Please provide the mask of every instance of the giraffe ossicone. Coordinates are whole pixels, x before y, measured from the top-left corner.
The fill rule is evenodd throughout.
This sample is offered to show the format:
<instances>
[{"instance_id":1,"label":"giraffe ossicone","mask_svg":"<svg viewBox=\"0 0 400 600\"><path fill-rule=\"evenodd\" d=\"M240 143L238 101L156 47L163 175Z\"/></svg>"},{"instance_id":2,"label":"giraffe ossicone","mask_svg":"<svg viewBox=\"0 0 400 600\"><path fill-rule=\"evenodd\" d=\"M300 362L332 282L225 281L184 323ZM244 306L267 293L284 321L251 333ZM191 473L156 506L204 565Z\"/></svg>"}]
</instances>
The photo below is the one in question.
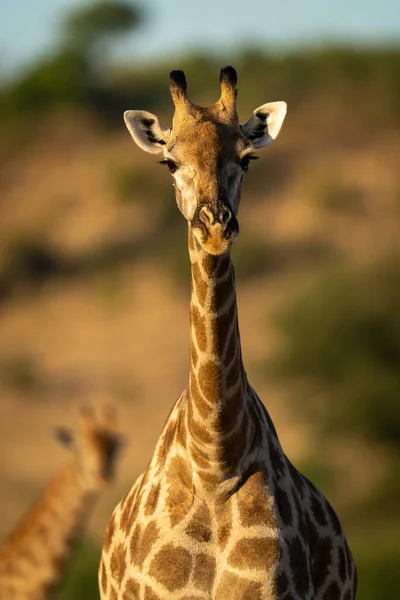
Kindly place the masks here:
<instances>
[{"instance_id":1,"label":"giraffe ossicone","mask_svg":"<svg viewBox=\"0 0 400 600\"><path fill-rule=\"evenodd\" d=\"M73 552L96 500L99 495L113 476L121 442L121 437L118 430L115 411L110 407L104 409L102 414L96 415L91 405L84 405L79 412L77 427L73 429L57 428L56 435L60 442L68 447L73 453L73 459L50 482L16 529L0 548L0 600L46 600L51 597L61 580L67 563Z\"/></svg>"},{"instance_id":2,"label":"giraffe ossicone","mask_svg":"<svg viewBox=\"0 0 400 600\"><path fill-rule=\"evenodd\" d=\"M238 215L243 174L249 167L255 151L271 143L279 133L286 113L285 102L267 103L257 108L244 125L240 125L236 107L237 77L233 67L224 67L220 75L221 98L209 108L198 107L188 99L186 79L182 71L172 71L170 88L175 110L171 129L164 127L156 116L145 111L126 111L124 120L134 140L141 149L159 155L173 176L178 207L187 221L192 280L190 311L190 367L188 384L170 413L149 465L114 511L106 531L99 573L101 600L128 599L149 600L354 600L356 591L356 569L338 517L321 492L295 469L283 452L271 418L247 379L242 359L233 268L229 250L238 233Z\"/></svg>"}]
</instances>

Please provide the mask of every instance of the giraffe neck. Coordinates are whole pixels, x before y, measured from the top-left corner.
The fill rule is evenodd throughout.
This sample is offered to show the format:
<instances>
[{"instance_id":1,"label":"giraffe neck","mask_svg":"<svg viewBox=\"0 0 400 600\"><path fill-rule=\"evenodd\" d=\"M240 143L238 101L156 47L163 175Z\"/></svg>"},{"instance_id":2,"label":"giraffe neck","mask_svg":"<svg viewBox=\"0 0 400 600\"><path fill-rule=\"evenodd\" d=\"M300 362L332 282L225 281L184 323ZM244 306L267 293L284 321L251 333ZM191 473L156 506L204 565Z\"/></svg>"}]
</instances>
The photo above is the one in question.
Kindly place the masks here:
<instances>
[{"instance_id":1,"label":"giraffe neck","mask_svg":"<svg viewBox=\"0 0 400 600\"><path fill-rule=\"evenodd\" d=\"M250 437L246 435L250 424L248 412L248 385L242 361L237 309L234 271L229 252L221 256L214 256L205 252L197 241L189 226L189 251L191 263L192 281L191 303L190 368L188 412L187 422L189 434L193 443L201 453L209 469L211 463L216 464L222 478L241 468L238 462L244 451L243 442ZM235 456L236 448L239 450L237 460Z\"/></svg>"},{"instance_id":2,"label":"giraffe neck","mask_svg":"<svg viewBox=\"0 0 400 600\"><path fill-rule=\"evenodd\" d=\"M84 477L78 465L74 462L54 478L12 535L0 550L0 597L4 585L13 585L22 590L29 589L29 597L45 598L60 581L65 563L70 556L80 536L82 527L99 492L86 486Z\"/></svg>"}]
</instances>

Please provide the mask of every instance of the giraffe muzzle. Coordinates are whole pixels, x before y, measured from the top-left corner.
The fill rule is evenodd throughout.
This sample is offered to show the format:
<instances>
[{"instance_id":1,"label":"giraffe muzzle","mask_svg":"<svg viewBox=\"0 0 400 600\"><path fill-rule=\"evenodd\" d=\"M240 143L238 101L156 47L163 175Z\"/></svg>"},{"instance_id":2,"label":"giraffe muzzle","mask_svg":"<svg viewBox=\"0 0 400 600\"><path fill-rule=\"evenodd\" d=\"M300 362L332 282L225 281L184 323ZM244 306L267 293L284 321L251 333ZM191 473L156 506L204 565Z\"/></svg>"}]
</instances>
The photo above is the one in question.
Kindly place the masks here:
<instances>
[{"instance_id":1,"label":"giraffe muzzle","mask_svg":"<svg viewBox=\"0 0 400 600\"><path fill-rule=\"evenodd\" d=\"M211 254L218 255L227 251L231 246L239 231L239 225L236 217L228 207L222 206L215 208L207 204L201 204L198 208L192 221L192 226L194 233L205 250Z\"/></svg>"}]
</instances>

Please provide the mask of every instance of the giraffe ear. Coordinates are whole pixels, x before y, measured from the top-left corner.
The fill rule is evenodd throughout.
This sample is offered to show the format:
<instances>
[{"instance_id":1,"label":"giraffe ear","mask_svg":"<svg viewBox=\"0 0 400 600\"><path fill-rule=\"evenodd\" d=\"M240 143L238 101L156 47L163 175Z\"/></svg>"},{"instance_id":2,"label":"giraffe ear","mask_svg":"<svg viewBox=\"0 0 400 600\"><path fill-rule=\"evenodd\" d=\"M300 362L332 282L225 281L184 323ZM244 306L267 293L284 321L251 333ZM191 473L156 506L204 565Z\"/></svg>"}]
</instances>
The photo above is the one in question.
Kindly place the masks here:
<instances>
[{"instance_id":1,"label":"giraffe ear","mask_svg":"<svg viewBox=\"0 0 400 600\"><path fill-rule=\"evenodd\" d=\"M133 139L140 148L145 151L154 154L162 152L162 147L166 145L170 135L170 130L164 127L159 120L154 114L145 111L135 110L129 110L124 113L125 123Z\"/></svg>"},{"instance_id":2,"label":"giraffe ear","mask_svg":"<svg viewBox=\"0 0 400 600\"><path fill-rule=\"evenodd\" d=\"M71 447L73 444L74 440L74 436L71 430L68 429L63 427L57 427L54 431L55 436L58 441L63 445L67 447Z\"/></svg>"},{"instance_id":3,"label":"giraffe ear","mask_svg":"<svg viewBox=\"0 0 400 600\"><path fill-rule=\"evenodd\" d=\"M257 108L252 114L250 118L245 124L241 125L242 132L248 140L252 142L254 148L258 149L269 145L278 135L286 115L287 110L287 106L286 102L280 101L265 104Z\"/></svg>"}]
</instances>

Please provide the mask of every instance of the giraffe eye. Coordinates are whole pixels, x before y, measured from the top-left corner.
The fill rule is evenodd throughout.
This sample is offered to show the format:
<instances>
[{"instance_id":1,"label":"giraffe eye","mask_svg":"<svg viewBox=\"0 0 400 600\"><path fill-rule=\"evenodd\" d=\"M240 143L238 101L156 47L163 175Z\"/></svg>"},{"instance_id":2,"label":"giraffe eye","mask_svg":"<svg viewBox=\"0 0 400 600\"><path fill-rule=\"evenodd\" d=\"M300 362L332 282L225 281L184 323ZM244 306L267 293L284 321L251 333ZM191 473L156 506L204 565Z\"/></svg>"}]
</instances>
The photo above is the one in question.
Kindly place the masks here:
<instances>
[{"instance_id":1,"label":"giraffe eye","mask_svg":"<svg viewBox=\"0 0 400 600\"><path fill-rule=\"evenodd\" d=\"M171 160L167 159L165 159L160 161L160 164L166 165L168 169L171 174L175 173L178 168L178 165Z\"/></svg>"},{"instance_id":2,"label":"giraffe eye","mask_svg":"<svg viewBox=\"0 0 400 600\"><path fill-rule=\"evenodd\" d=\"M243 157L240 162L240 165L243 171L248 171L250 162L251 160L255 160L259 158L258 157L254 155L247 155Z\"/></svg>"}]
</instances>

